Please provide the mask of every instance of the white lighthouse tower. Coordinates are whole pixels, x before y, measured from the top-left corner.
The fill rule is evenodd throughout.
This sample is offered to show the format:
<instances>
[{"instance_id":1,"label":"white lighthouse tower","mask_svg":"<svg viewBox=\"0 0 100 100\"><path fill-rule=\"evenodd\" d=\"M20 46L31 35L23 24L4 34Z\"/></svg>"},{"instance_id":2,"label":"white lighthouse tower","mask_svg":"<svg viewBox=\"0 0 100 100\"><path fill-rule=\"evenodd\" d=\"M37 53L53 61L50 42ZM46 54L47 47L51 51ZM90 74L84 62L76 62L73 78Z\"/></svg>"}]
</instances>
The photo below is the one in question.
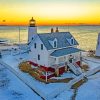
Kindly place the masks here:
<instances>
[{"instance_id":1,"label":"white lighthouse tower","mask_svg":"<svg viewBox=\"0 0 100 100\"><path fill-rule=\"evenodd\" d=\"M32 16L32 18L29 22L28 33L28 41L29 43L32 39L37 33L37 29L36 22L33 18Z\"/></svg>"},{"instance_id":2,"label":"white lighthouse tower","mask_svg":"<svg viewBox=\"0 0 100 100\"><path fill-rule=\"evenodd\" d=\"M99 56L100 58L100 32L98 35L97 45L96 50L96 56Z\"/></svg>"}]
</instances>

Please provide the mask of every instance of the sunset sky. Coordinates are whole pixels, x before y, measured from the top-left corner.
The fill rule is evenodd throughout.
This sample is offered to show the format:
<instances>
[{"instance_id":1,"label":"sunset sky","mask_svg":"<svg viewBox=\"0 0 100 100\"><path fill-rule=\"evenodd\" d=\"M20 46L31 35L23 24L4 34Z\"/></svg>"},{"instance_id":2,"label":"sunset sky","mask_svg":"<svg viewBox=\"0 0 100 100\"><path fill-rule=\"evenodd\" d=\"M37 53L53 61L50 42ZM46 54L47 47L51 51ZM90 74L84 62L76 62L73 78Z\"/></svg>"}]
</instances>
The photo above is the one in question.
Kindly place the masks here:
<instances>
[{"instance_id":1,"label":"sunset sky","mask_svg":"<svg viewBox=\"0 0 100 100\"><path fill-rule=\"evenodd\" d=\"M75 24L73 25L80 24L100 24L100 0L0 0L0 24L13 25L28 25L28 23L29 19L33 16L37 23L37 25L60 25Z\"/></svg>"}]
</instances>

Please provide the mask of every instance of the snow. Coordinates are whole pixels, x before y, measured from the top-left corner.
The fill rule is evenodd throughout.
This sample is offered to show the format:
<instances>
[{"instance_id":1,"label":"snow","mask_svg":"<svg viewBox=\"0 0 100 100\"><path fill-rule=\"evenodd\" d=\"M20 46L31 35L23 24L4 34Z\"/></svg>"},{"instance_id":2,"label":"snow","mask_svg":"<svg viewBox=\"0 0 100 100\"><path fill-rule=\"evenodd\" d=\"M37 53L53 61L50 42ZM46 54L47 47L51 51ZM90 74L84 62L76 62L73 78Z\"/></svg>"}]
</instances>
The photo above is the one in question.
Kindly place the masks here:
<instances>
[{"instance_id":1,"label":"snow","mask_svg":"<svg viewBox=\"0 0 100 100\"><path fill-rule=\"evenodd\" d=\"M7 69L0 65L0 100L33 100L34 97L35 99L36 100L43 100L37 95L35 94L37 93L35 93L27 86L20 80L17 78L19 77L17 77Z\"/></svg>"},{"instance_id":2,"label":"snow","mask_svg":"<svg viewBox=\"0 0 100 100\"><path fill-rule=\"evenodd\" d=\"M28 74L20 71L18 67L18 64L23 60L27 60L28 56L29 55L23 55L23 58L22 56L20 57L24 59L19 59L19 57L17 56L6 55L4 56L3 56L2 60L9 65L17 72L18 72L21 77L23 77L24 81L25 79L29 85L34 89L43 97L47 99L48 99L50 96L51 100L71 100L72 97L74 93L72 89L69 89L67 86L69 85L66 83L55 83L45 84L41 82L40 82L32 77ZM94 75L88 77L88 81L79 87L78 90L76 97L76 99L74 100L99 100L100 96L100 73L98 73ZM8 94L12 92L8 92L8 88L7 87L7 92L3 91L4 90L3 88L2 93L0 89L0 99L2 96L3 100L5 100L9 97L9 98L14 98L14 100L31 100L30 97L35 98L31 96L33 96L33 92L31 95L31 90L28 90L29 88L28 89L26 88L23 89L22 87L28 87L24 84L23 86L23 83L19 80L21 82L15 82L18 80L14 78L11 77L12 81L10 88L11 89L15 89L15 91L16 91L20 94L23 94L17 99L16 99L11 95L13 94ZM89 57L85 57L86 60L84 60L88 63L90 70L91 70L99 66L100 66L100 59L91 58ZM58 77L58 79L69 78L73 77L73 78L77 77L70 73L66 73L62 75L60 76L62 77ZM41 98L35 94L34 93L36 99L34 100L41 100ZM18 84L18 88L16 90L16 87ZM54 96L57 94L57 95L55 98ZM26 96L30 95L29 96L29 97ZM8 99L11 100L13 99ZM8 74L7 76L9 76Z\"/></svg>"},{"instance_id":3,"label":"snow","mask_svg":"<svg viewBox=\"0 0 100 100\"><path fill-rule=\"evenodd\" d=\"M96 74L88 77L88 81L81 86L78 90L77 97L76 95L76 100L99 100L100 98L100 72L99 72ZM92 57L86 57L88 65L89 65L90 70L95 68L99 66L100 66L100 59L90 58Z\"/></svg>"},{"instance_id":4,"label":"snow","mask_svg":"<svg viewBox=\"0 0 100 100\"><path fill-rule=\"evenodd\" d=\"M88 65L90 69L90 70L95 68L99 66L100 66L100 59L98 59L90 57L87 57L83 58L84 60Z\"/></svg>"},{"instance_id":5,"label":"snow","mask_svg":"<svg viewBox=\"0 0 100 100\"><path fill-rule=\"evenodd\" d=\"M88 62L89 68L92 69L96 68L96 67L100 66L100 64L95 63L91 62Z\"/></svg>"},{"instance_id":6,"label":"snow","mask_svg":"<svg viewBox=\"0 0 100 100\"><path fill-rule=\"evenodd\" d=\"M19 62L19 60L14 57L16 56L7 55L5 56L3 56L2 60L7 64L11 66L11 68L13 68L15 70L25 83L29 84L35 91L39 93L42 97L46 99L54 97L54 96L59 94L65 90L67 90L68 86L67 88L67 83L53 83L47 84L40 82L37 80L36 80L28 74L25 73L19 70L18 66Z\"/></svg>"},{"instance_id":7,"label":"snow","mask_svg":"<svg viewBox=\"0 0 100 100\"><path fill-rule=\"evenodd\" d=\"M69 91L65 91L63 92L55 98L52 100L71 100L71 98L73 94L73 90L67 90Z\"/></svg>"},{"instance_id":8,"label":"snow","mask_svg":"<svg viewBox=\"0 0 100 100\"><path fill-rule=\"evenodd\" d=\"M70 78L75 78L76 77L73 73L69 72L65 73L64 72L61 76L61 77Z\"/></svg>"},{"instance_id":9,"label":"snow","mask_svg":"<svg viewBox=\"0 0 100 100\"><path fill-rule=\"evenodd\" d=\"M100 79L100 73L98 73L92 76L89 76L88 79Z\"/></svg>"},{"instance_id":10,"label":"snow","mask_svg":"<svg viewBox=\"0 0 100 100\"><path fill-rule=\"evenodd\" d=\"M97 74L90 77L89 78L88 82L82 85L78 90L77 97L76 95L76 100L100 100L100 73L97 73Z\"/></svg>"},{"instance_id":11,"label":"snow","mask_svg":"<svg viewBox=\"0 0 100 100\"><path fill-rule=\"evenodd\" d=\"M76 77L73 73L69 72L65 73L64 73L59 77L52 77L52 79L60 79L71 78L75 78Z\"/></svg>"}]
</instances>

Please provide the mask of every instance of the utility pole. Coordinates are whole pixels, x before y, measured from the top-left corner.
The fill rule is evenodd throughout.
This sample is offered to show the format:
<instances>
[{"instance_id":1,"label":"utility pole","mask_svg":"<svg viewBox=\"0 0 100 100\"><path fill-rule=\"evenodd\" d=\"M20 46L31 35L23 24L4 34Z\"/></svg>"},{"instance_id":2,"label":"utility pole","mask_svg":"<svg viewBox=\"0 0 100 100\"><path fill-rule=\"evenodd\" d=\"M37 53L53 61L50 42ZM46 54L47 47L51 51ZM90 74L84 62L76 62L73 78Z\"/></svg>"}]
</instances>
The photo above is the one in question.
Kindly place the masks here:
<instances>
[{"instance_id":1,"label":"utility pole","mask_svg":"<svg viewBox=\"0 0 100 100\"><path fill-rule=\"evenodd\" d=\"M47 74L47 70L46 73L46 83L48 81Z\"/></svg>"},{"instance_id":2,"label":"utility pole","mask_svg":"<svg viewBox=\"0 0 100 100\"><path fill-rule=\"evenodd\" d=\"M68 33L69 31L69 22L68 24Z\"/></svg>"},{"instance_id":3,"label":"utility pole","mask_svg":"<svg viewBox=\"0 0 100 100\"><path fill-rule=\"evenodd\" d=\"M20 42L20 25L19 27L19 60L21 57L21 53Z\"/></svg>"}]
</instances>

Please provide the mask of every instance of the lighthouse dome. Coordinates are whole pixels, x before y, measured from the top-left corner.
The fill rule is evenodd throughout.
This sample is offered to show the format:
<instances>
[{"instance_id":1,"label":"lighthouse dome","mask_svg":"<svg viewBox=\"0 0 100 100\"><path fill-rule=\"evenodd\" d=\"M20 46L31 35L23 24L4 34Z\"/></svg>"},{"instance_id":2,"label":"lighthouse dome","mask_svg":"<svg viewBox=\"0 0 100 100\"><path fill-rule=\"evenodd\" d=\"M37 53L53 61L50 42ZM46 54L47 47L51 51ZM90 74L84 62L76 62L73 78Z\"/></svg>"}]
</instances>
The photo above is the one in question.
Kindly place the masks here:
<instances>
[{"instance_id":1,"label":"lighthouse dome","mask_svg":"<svg viewBox=\"0 0 100 100\"><path fill-rule=\"evenodd\" d=\"M35 27L36 25L36 21L32 18L34 17L32 17L29 22L31 23L29 23L30 27Z\"/></svg>"}]
</instances>

